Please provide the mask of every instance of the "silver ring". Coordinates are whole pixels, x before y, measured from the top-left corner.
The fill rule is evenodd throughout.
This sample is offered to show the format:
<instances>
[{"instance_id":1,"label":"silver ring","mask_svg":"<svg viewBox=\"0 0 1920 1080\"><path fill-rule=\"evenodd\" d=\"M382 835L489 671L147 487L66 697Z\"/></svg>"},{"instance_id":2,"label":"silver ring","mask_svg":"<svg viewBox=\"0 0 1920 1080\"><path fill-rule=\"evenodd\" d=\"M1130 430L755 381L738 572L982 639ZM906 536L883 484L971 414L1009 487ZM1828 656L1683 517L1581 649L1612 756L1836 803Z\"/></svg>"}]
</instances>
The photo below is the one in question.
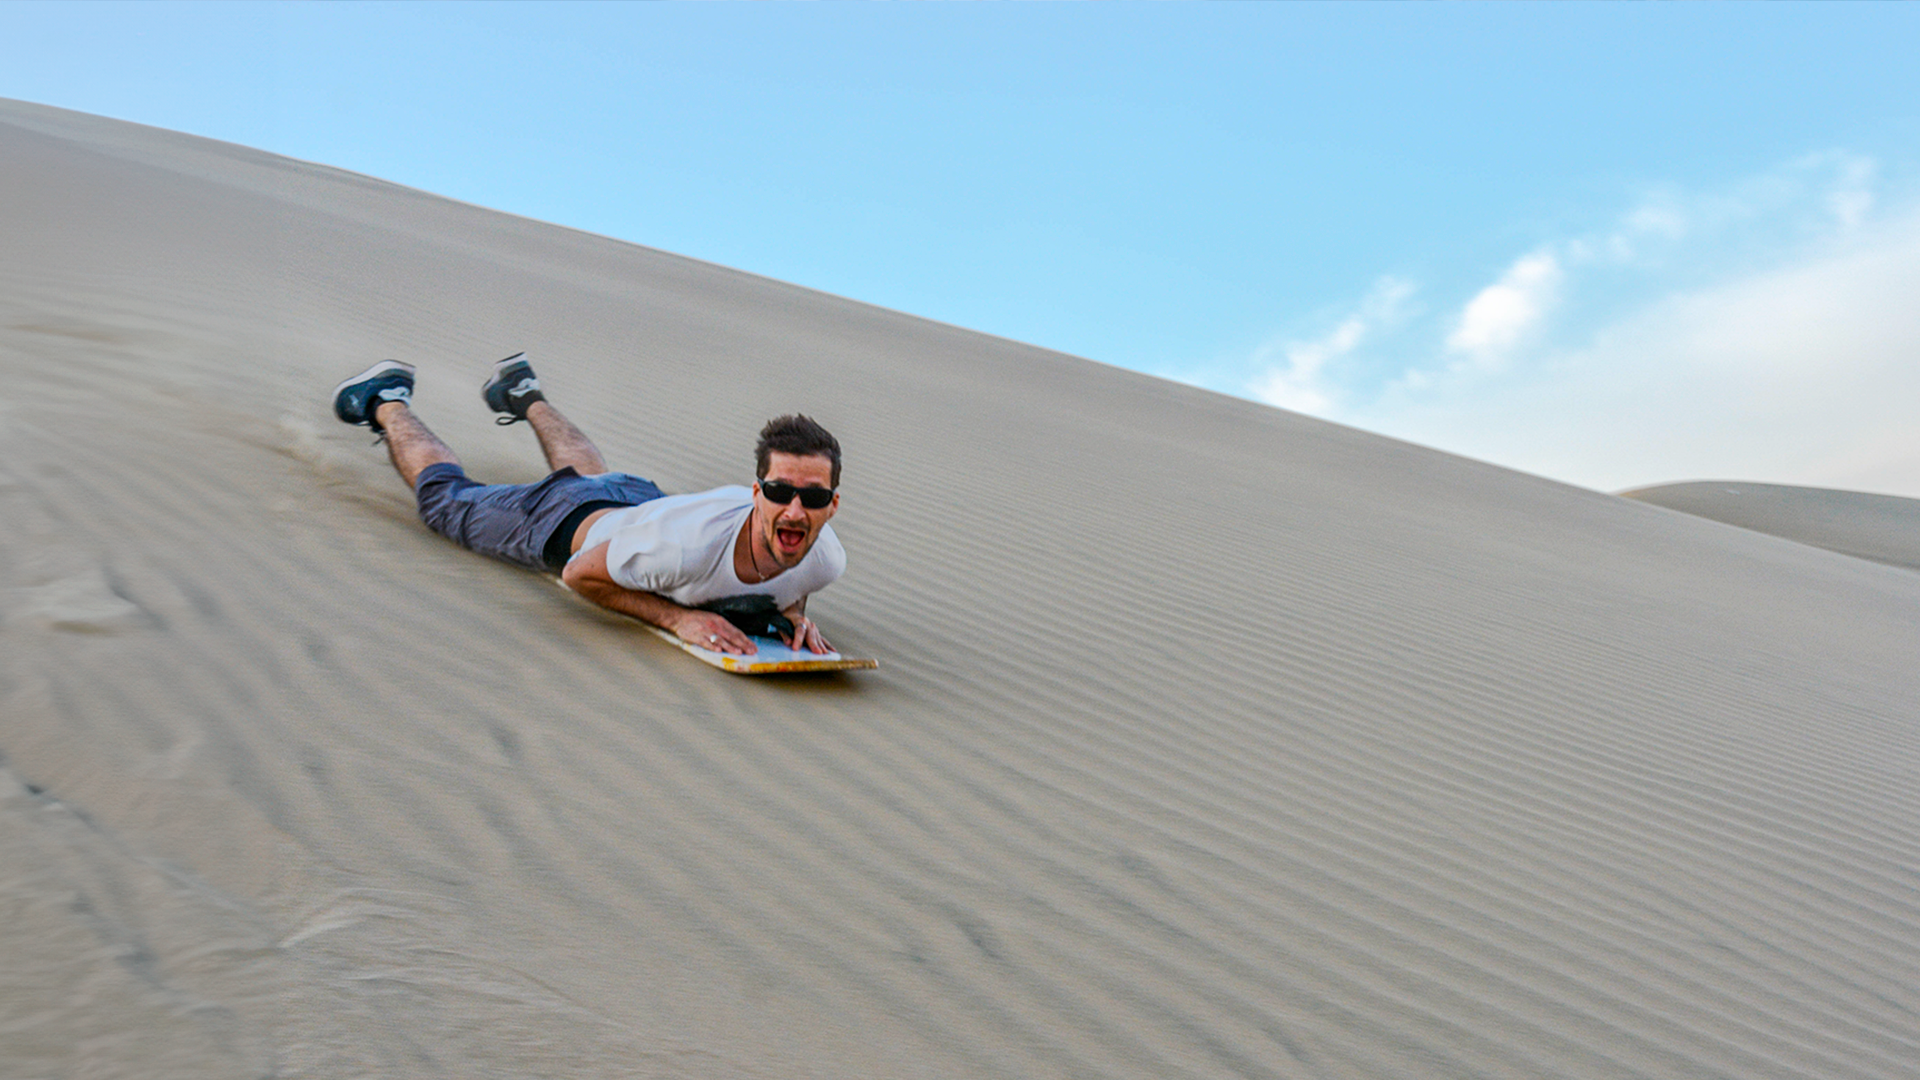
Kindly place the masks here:
<instances>
[{"instance_id":1,"label":"silver ring","mask_svg":"<svg viewBox=\"0 0 1920 1080\"><path fill-rule=\"evenodd\" d=\"M708 639L709 643L713 643L717 642L717 635L709 635Z\"/></svg>"}]
</instances>

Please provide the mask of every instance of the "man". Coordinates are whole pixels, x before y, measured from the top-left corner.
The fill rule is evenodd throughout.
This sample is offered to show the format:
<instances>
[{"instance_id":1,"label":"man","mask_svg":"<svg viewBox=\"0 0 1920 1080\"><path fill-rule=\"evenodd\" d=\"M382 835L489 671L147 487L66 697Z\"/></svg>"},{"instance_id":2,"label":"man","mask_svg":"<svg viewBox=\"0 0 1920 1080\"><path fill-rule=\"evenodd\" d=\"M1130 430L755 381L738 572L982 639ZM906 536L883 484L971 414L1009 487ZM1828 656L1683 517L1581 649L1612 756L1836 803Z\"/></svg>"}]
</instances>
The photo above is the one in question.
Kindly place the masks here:
<instances>
[{"instance_id":1,"label":"man","mask_svg":"<svg viewBox=\"0 0 1920 1080\"><path fill-rule=\"evenodd\" d=\"M666 496L649 480L608 470L596 447L545 398L524 352L497 362L481 393L502 423L529 422L553 473L534 485L482 485L466 476L455 454L412 413L413 366L384 360L335 387L334 412L345 423L370 426L385 438L394 468L415 491L421 517L428 527L468 549L526 567L556 571L570 588L597 604L665 628L687 642L726 653L751 654L758 651L744 627L777 633L792 648L826 653L832 649L805 612L807 598L843 573L846 554L827 522L837 513L841 447L828 431L802 414L769 420L756 445L756 483L751 487L725 487L690 495Z\"/></svg>"}]
</instances>

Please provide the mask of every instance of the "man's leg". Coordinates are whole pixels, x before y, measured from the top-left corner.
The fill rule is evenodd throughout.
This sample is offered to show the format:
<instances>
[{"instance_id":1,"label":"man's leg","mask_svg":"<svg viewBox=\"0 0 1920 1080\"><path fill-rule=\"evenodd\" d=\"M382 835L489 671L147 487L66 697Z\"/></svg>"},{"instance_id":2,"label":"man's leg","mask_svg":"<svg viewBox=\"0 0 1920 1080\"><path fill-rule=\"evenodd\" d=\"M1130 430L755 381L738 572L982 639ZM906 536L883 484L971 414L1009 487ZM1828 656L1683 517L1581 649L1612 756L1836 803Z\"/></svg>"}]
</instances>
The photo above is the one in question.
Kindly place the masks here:
<instances>
[{"instance_id":1,"label":"man's leg","mask_svg":"<svg viewBox=\"0 0 1920 1080\"><path fill-rule=\"evenodd\" d=\"M498 422L507 425L523 420L532 424L551 471L571 467L581 476L599 475L608 471L604 460L590 440L547 401L526 354L521 352L495 362L492 376L482 385L482 396L492 410L503 415Z\"/></svg>"},{"instance_id":2,"label":"man's leg","mask_svg":"<svg viewBox=\"0 0 1920 1080\"><path fill-rule=\"evenodd\" d=\"M548 401L543 399L527 405L525 416L533 428L550 468L556 470L570 466L580 475L598 475L608 471L604 460L592 442Z\"/></svg>"},{"instance_id":3,"label":"man's leg","mask_svg":"<svg viewBox=\"0 0 1920 1080\"><path fill-rule=\"evenodd\" d=\"M371 427L385 437L393 464L408 486L417 490L419 476L424 469L441 462L458 467L458 457L410 412L410 400L414 386L415 366L391 359L379 362L334 387L332 406L336 417L347 424Z\"/></svg>"},{"instance_id":4,"label":"man's leg","mask_svg":"<svg viewBox=\"0 0 1920 1080\"><path fill-rule=\"evenodd\" d=\"M387 446L393 465L411 489L415 486L420 473L429 466L437 463L460 464L457 456L414 415L406 403L401 401L385 401L375 409L374 417L379 428L385 433Z\"/></svg>"}]
</instances>

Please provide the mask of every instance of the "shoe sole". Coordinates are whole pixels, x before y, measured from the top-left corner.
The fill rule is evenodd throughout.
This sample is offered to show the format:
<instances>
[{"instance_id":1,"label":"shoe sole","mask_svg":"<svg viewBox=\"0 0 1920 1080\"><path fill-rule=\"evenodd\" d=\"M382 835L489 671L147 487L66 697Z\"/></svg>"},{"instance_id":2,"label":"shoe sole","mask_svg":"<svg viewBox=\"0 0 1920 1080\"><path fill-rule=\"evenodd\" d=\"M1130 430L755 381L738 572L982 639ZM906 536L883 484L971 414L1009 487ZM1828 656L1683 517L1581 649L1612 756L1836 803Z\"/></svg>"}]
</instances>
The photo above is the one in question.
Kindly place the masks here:
<instances>
[{"instance_id":1,"label":"shoe sole","mask_svg":"<svg viewBox=\"0 0 1920 1080\"><path fill-rule=\"evenodd\" d=\"M517 364L525 364L529 375L538 378L532 371L530 364L525 361L526 351L521 351L494 363L492 373L480 388L483 400L493 411L512 418L511 422L524 419L523 415L517 414L509 407L505 408L495 405L491 398L492 392L496 386L503 383L506 369Z\"/></svg>"},{"instance_id":2,"label":"shoe sole","mask_svg":"<svg viewBox=\"0 0 1920 1080\"><path fill-rule=\"evenodd\" d=\"M525 362L526 352L522 351L494 363L492 373L483 383L481 389L483 398L493 386L502 381L505 369L512 365Z\"/></svg>"},{"instance_id":3,"label":"shoe sole","mask_svg":"<svg viewBox=\"0 0 1920 1080\"><path fill-rule=\"evenodd\" d=\"M364 371L344 380L335 386L331 399L337 401L341 392L353 385L370 379L390 371L401 371L411 377L416 371L416 366L392 360L384 360L373 365Z\"/></svg>"}]
</instances>

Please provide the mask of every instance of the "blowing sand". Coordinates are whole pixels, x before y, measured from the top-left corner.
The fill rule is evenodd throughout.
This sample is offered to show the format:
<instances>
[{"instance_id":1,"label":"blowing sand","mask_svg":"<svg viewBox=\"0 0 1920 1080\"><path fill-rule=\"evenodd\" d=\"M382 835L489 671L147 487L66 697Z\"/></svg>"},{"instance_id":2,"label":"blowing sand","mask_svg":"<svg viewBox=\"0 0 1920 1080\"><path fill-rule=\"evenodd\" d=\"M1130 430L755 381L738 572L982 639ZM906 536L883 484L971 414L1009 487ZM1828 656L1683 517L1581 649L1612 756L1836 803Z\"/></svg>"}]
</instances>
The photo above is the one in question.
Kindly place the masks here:
<instances>
[{"instance_id":1,"label":"blowing sand","mask_svg":"<svg viewBox=\"0 0 1920 1080\"><path fill-rule=\"evenodd\" d=\"M1915 1077L1920 1041L1920 575L1513 472L764 279L241 148L36 106L0 101L0 543L0 1076L27 1077ZM839 531L851 568L810 610L842 649L882 659L881 671L796 682L731 678L526 573L464 553L426 532L369 435L330 418L326 390L375 358L420 364L419 410L484 480L529 481L544 471L526 428L495 429L476 392L490 361L527 348L555 400L623 467L679 492L744 480L758 423L793 408L821 418L848 447Z\"/></svg>"}]
</instances>

